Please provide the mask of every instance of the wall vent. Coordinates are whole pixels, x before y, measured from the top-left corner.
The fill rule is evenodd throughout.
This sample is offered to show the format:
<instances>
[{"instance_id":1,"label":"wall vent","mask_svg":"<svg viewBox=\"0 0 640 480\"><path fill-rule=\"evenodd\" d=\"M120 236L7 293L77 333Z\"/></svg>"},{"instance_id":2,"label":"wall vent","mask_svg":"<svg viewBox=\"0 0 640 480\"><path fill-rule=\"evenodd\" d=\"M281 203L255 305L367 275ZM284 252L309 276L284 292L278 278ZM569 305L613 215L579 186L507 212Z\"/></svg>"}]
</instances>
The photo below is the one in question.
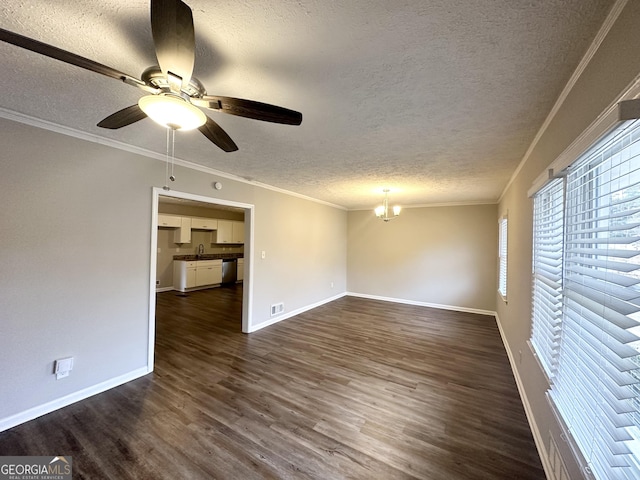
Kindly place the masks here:
<instances>
[{"instance_id":1,"label":"wall vent","mask_svg":"<svg viewBox=\"0 0 640 480\"><path fill-rule=\"evenodd\" d=\"M282 302L280 303L279 303L271 305L271 316L274 316L283 312L284 310L284 303Z\"/></svg>"}]
</instances>

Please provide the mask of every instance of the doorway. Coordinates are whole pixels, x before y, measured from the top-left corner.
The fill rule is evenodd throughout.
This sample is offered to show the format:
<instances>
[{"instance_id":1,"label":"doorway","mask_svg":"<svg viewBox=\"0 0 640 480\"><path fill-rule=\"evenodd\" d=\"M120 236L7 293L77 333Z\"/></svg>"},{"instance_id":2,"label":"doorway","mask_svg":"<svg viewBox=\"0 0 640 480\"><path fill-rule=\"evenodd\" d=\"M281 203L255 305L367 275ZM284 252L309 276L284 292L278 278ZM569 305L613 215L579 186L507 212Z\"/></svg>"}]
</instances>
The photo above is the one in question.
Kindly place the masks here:
<instances>
[{"instance_id":1,"label":"doorway","mask_svg":"<svg viewBox=\"0 0 640 480\"><path fill-rule=\"evenodd\" d=\"M252 298L252 276L254 205L246 204L228 200L174 191L166 191L162 188L154 187L152 193L151 251L150 268L150 278L148 359L147 368L149 372L153 371L155 350L156 318L156 293L158 274L158 213L161 200L173 203L188 205L198 205L215 209L242 212L244 217L244 244L243 249L244 271L242 302L242 315L241 328L244 333L249 332ZM191 246L183 253L188 254L192 250Z\"/></svg>"}]
</instances>

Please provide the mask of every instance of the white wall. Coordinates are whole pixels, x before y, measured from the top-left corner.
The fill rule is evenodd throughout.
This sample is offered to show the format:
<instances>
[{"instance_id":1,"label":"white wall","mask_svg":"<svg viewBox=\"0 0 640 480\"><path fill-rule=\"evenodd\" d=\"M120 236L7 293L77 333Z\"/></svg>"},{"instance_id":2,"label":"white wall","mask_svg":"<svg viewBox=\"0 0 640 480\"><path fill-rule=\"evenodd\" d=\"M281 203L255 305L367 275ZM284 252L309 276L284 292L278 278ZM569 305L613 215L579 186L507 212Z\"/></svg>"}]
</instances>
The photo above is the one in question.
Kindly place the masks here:
<instances>
[{"instance_id":1,"label":"white wall","mask_svg":"<svg viewBox=\"0 0 640 480\"><path fill-rule=\"evenodd\" d=\"M493 312L495 308L495 287L497 256L497 238L496 205L469 205L463 206L412 208L404 208L400 216L386 223L375 217L373 210L349 212L348 233L348 292L442 306L447 308Z\"/></svg>"},{"instance_id":2,"label":"white wall","mask_svg":"<svg viewBox=\"0 0 640 480\"><path fill-rule=\"evenodd\" d=\"M509 212L508 257L508 304L496 297L498 317L525 397L525 404L534 427L534 433L544 453L548 451L550 435L553 435L561 449L572 479L581 478L578 468L567 448L567 444L560 439L558 425L551 411L545 395L549 385L526 342L530 336L532 225L532 203L526 193L536 178L620 95L640 73L640 2L632 0L626 6L573 87L555 116L534 147L519 173L505 193L499 206L498 215Z\"/></svg>"},{"instance_id":3,"label":"white wall","mask_svg":"<svg viewBox=\"0 0 640 480\"><path fill-rule=\"evenodd\" d=\"M0 171L1 232L0 269L0 430L35 415L147 372L150 258L152 206L152 187L163 186L164 164L155 160L7 120L0 120ZM285 313L324 301L346 291L346 211L239 182L217 178L203 172L177 167L174 190L247 204L255 205L254 252L267 251L265 260L253 259L253 328L271 320L269 306L275 302L285 302ZM76 363L70 377L57 381L52 373L54 359L74 355ZM210 185L215 179L224 182L224 189L216 192Z\"/></svg>"}]
</instances>

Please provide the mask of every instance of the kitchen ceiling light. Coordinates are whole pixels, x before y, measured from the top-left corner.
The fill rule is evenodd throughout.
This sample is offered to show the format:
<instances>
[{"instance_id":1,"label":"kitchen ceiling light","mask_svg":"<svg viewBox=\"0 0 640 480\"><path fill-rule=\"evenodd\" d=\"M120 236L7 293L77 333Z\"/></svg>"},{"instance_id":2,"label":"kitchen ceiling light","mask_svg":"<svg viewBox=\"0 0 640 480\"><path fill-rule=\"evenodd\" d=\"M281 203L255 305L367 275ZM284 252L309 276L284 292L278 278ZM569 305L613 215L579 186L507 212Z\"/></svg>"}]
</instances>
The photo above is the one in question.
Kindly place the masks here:
<instances>
[{"instance_id":1,"label":"kitchen ceiling light","mask_svg":"<svg viewBox=\"0 0 640 480\"><path fill-rule=\"evenodd\" d=\"M383 221L387 222L396 217L400 215L401 207L396 205L392 209L392 216L389 216L388 195L390 189L384 189L383 191L385 195L384 197L383 204L375 208L375 213L377 217L382 219Z\"/></svg>"},{"instance_id":2,"label":"kitchen ceiling light","mask_svg":"<svg viewBox=\"0 0 640 480\"><path fill-rule=\"evenodd\" d=\"M206 123L207 118L205 114L198 108L179 96L166 94L148 95L139 99L138 105L143 112L154 121L162 126L176 130L191 130L201 126Z\"/></svg>"}]
</instances>

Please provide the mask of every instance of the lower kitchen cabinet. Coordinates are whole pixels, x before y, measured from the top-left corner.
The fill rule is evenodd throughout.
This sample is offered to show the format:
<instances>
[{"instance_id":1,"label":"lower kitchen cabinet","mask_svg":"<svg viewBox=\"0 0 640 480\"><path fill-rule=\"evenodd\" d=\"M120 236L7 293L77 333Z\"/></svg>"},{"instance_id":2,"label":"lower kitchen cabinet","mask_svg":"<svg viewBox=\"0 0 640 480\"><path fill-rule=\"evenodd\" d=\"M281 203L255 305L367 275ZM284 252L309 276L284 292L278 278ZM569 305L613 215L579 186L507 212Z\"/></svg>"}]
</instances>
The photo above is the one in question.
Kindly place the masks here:
<instances>
[{"instance_id":1,"label":"lower kitchen cabinet","mask_svg":"<svg viewBox=\"0 0 640 480\"><path fill-rule=\"evenodd\" d=\"M196 261L174 261L173 264L174 267L173 272L173 281L174 289L185 292L185 290L196 287Z\"/></svg>"},{"instance_id":2,"label":"lower kitchen cabinet","mask_svg":"<svg viewBox=\"0 0 640 480\"><path fill-rule=\"evenodd\" d=\"M197 261L196 272L196 287L218 284L222 282L222 260L206 260L204 261Z\"/></svg>"},{"instance_id":3,"label":"lower kitchen cabinet","mask_svg":"<svg viewBox=\"0 0 640 480\"><path fill-rule=\"evenodd\" d=\"M176 260L174 263L174 268L173 283L174 289L183 292L189 289L220 284L222 281L222 260L212 260L186 261Z\"/></svg>"}]
</instances>

